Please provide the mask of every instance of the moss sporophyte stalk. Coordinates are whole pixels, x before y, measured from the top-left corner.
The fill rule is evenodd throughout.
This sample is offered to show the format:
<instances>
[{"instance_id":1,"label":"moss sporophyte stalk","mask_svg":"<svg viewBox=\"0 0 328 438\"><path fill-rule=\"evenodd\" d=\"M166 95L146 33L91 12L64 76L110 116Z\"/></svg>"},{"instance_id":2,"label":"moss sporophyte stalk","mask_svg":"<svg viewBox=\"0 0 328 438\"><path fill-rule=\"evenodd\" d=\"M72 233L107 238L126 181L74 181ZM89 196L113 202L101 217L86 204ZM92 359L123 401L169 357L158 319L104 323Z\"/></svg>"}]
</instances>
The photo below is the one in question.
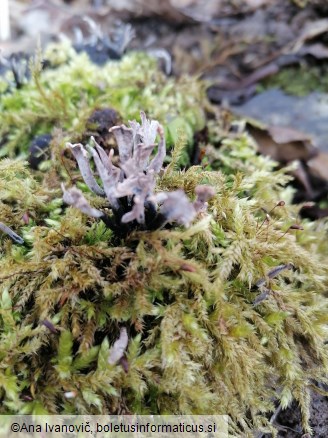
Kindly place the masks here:
<instances>
[{"instance_id":1,"label":"moss sporophyte stalk","mask_svg":"<svg viewBox=\"0 0 328 438\"><path fill-rule=\"evenodd\" d=\"M31 79L18 89L10 89L1 99L2 154L8 156L0 161L0 400L0 413L39 414L228 414L231 436L251 436L257 431L277 433L269 420L279 403L284 409L295 399L301 408L304 432L309 432L310 389L318 382L327 382L327 223L299 220L300 206L291 204L290 176L273 161L258 154L253 139L242 129L232 134L214 111L209 122L204 115L211 109L204 95L204 86L195 79L177 80L165 78L151 59L142 54L130 54L118 61L98 67L68 46L66 63L57 63L56 71L35 69ZM189 157L194 133L207 125L209 142L201 146L207 151L201 164L191 166ZM46 147L47 153L39 162L29 166L22 160L29 157L29 147L36 137L45 134L52 136ZM105 129L90 125L91 114L105 108L113 110L118 118Z\"/></svg>"}]
</instances>

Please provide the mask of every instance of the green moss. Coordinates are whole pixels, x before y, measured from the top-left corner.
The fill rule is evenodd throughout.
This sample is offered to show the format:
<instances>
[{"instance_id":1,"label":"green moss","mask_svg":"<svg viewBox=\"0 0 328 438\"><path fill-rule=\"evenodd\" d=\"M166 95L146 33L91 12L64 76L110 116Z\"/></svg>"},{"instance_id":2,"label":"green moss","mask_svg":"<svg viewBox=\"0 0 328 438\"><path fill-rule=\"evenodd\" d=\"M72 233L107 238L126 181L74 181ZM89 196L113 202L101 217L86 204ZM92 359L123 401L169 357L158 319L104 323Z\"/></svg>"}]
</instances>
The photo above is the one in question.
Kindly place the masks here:
<instances>
[{"instance_id":1,"label":"green moss","mask_svg":"<svg viewBox=\"0 0 328 438\"><path fill-rule=\"evenodd\" d=\"M291 0L295 5L301 8L310 7L310 6L315 7L322 11L326 11L327 9L327 2L326 4L325 0Z\"/></svg>"},{"instance_id":2,"label":"green moss","mask_svg":"<svg viewBox=\"0 0 328 438\"><path fill-rule=\"evenodd\" d=\"M320 92L327 93L328 89L328 78L327 73L324 67L314 66L311 67L307 66L301 66L299 67L286 67L276 74L263 82L263 86L265 89L270 88L279 88L287 93L299 96L304 96L312 92Z\"/></svg>"},{"instance_id":3,"label":"green moss","mask_svg":"<svg viewBox=\"0 0 328 438\"><path fill-rule=\"evenodd\" d=\"M299 223L299 206L290 205L291 192L286 186L289 179L284 170L276 170L274 162L257 154L253 140L244 132L228 135L217 120L209 126L210 138L219 137L223 140L220 150L209 145L203 165L181 170L179 164L184 151L184 141L179 137L167 168L157 180L157 190L174 190L181 187L191 199L196 186L203 183L213 185L216 193L208 207L189 228L173 227L155 231L134 231L122 240L98 221L62 204L60 182L67 177L58 164L41 178L39 172L33 173L17 159L0 161L0 219L26 240L24 246L18 246L1 233L0 284L0 413L108 413L129 412L160 414L228 414L237 436L250 436L256 430L273 430L268 419L277 399L284 408L295 398L302 408L304 430L308 432L309 390L313 381L325 381L327 373L327 250L326 239L327 223L302 222L303 231L288 229L291 224ZM146 73L154 61L135 53L103 70L89 65L82 55L78 59L82 66L99 80L117 84L117 88L98 97L105 105L113 106L130 119L140 107L164 120L188 107L189 95L178 94L179 85L162 77L168 89L151 84L152 92L140 91L127 105L120 85L134 88L132 76L140 77L130 65L147 63ZM123 363L108 364L109 353L123 326L128 330L128 345ZM79 101L65 107L73 121L67 129L66 136L80 124L79 118L95 101ZM33 84L7 97L7 101L27 92L33 105L47 105ZM44 91L51 94L53 84L60 85L53 72L44 73ZM84 185L84 193L93 207L106 208L106 201L89 193ZM257 284L262 277L268 293L258 304L253 304L263 291ZM14 119L15 110L6 108L4 120ZM274 267L288 265L277 276L269 275ZM127 83L116 77L126 70L129 77ZM76 181L80 173L71 166L71 177ZM19 124L13 124L8 132L19 132ZM69 63L66 74L71 75L73 67ZM18 118L29 110L24 105Z\"/></svg>"},{"instance_id":4,"label":"green moss","mask_svg":"<svg viewBox=\"0 0 328 438\"><path fill-rule=\"evenodd\" d=\"M85 53L77 54L71 47L64 44L49 47L44 56L54 68L42 70L41 65L42 54L38 53L31 66L33 79L21 89L5 93L1 97L0 105L1 117L0 136L5 138L0 154L13 156L19 153L26 157L27 147L36 135L50 133L59 138L59 145L62 149L66 141L76 142L81 140L86 131L86 122L96 108L110 107L116 110L124 121L135 119L139 114L140 108L147 108L149 115L165 124L168 142L172 144L176 140L177 130L182 127L188 134L190 139L195 130L203 128L205 121L204 109L205 95L205 86L192 78L184 77L178 80L167 78L157 67L154 59L137 52L126 55L120 62L111 61L103 66L94 65Z\"/></svg>"}]
</instances>

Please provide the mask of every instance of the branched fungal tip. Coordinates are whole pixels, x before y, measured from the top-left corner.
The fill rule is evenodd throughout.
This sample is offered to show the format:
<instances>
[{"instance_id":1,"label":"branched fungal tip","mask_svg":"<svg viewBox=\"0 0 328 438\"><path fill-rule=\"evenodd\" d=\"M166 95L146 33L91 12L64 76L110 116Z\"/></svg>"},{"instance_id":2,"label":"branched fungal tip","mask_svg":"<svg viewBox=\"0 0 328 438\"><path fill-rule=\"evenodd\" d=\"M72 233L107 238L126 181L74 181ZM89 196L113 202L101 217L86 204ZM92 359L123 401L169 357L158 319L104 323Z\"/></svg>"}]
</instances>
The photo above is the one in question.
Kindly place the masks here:
<instances>
[{"instance_id":1,"label":"branched fungal tip","mask_svg":"<svg viewBox=\"0 0 328 438\"><path fill-rule=\"evenodd\" d=\"M12 229L1 222L0 223L0 230L9 236L15 243L20 244L24 244L24 239L15 233Z\"/></svg>"},{"instance_id":2,"label":"branched fungal tip","mask_svg":"<svg viewBox=\"0 0 328 438\"><path fill-rule=\"evenodd\" d=\"M205 211L207 207L207 202L215 193L214 189L207 185L198 185L195 190L196 198L195 202L190 202L184 191L180 189L172 192L162 192L154 194L156 183L156 176L162 168L166 153L164 130L158 121L148 120L145 113L141 111L141 124L135 121L129 121L129 127L123 125L111 127L108 131L114 134L118 147L120 160L117 168L112 164L113 148L108 155L92 136L91 139L94 147L68 144L78 164L82 177L89 188L97 194L101 195L105 194L113 211L116 215L117 228L122 224L137 224L159 228L170 222L175 222L188 227L199 212ZM80 191L75 188L67 189L63 188L65 202L94 217L101 217L102 213L90 206ZM93 174L86 149L90 152L95 164L103 187L99 186ZM157 153L151 158L151 155L157 145ZM156 203L161 204L157 211L155 207ZM155 142L159 135L159 144Z\"/></svg>"}]
</instances>

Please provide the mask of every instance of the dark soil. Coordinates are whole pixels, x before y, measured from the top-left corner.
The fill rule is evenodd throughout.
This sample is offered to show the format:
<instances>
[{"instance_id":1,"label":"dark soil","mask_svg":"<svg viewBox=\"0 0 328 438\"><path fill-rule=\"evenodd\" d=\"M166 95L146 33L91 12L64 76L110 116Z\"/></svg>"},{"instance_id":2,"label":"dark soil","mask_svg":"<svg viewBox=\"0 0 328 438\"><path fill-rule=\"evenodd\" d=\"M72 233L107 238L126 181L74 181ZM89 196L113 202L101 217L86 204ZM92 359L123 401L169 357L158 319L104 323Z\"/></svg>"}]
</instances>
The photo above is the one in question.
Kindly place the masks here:
<instances>
[{"instance_id":1,"label":"dark soil","mask_svg":"<svg viewBox=\"0 0 328 438\"><path fill-rule=\"evenodd\" d=\"M281 411L274 422L274 426L279 430L277 438L310 438L310 434L304 434L301 423L301 414L300 409L295 402L288 408ZM312 436L316 438L328 438L328 398L312 390L311 395L312 399L310 413L310 424L312 428L313 434ZM271 435L262 435L262 438L271 438ZM323 389L327 391L328 387Z\"/></svg>"}]
</instances>

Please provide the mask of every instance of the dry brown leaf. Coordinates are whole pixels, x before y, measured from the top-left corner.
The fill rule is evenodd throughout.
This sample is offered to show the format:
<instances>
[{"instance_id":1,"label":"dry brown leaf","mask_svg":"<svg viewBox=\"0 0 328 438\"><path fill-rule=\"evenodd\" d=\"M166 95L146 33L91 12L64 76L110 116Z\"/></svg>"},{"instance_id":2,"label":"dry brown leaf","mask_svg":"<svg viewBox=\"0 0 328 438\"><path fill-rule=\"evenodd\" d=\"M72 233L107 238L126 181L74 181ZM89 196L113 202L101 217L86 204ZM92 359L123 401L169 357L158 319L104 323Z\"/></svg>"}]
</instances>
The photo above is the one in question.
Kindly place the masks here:
<instances>
[{"instance_id":1,"label":"dry brown leaf","mask_svg":"<svg viewBox=\"0 0 328 438\"><path fill-rule=\"evenodd\" d=\"M271 139L266 147L274 147L273 142L281 145L279 149L284 155L288 154L288 159L298 159L307 160L312 158L317 153L317 149L327 152L328 150L327 138L328 132L327 118L328 112L328 94L316 92L301 97L289 95L278 89L270 89L257 95L242 105L232 107L233 112L239 116L249 121L250 125L259 127L266 131L266 135L255 132L260 137L259 141L265 141L265 137L269 136ZM304 145L300 149L300 154L291 153L286 146L286 153L284 143L299 142ZM296 147L298 145L292 145L292 149Z\"/></svg>"},{"instance_id":2,"label":"dry brown leaf","mask_svg":"<svg viewBox=\"0 0 328 438\"><path fill-rule=\"evenodd\" d=\"M311 174L320 178L326 181L328 181L328 153L324 152L321 152L315 157L308 161L308 165L310 169Z\"/></svg>"},{"instance_id":3,"label":"dry brown leaf","mask_svg":"<svg viewBox=\"0 0 328 438\"><path fill-rule=\"evenodd\" d=\"M245 2L250 8L255 9L260 7L265 6L269 3L271 2L267 0L245 0Z\"/></svg>"},{"instance_id":4,"label":"dry brown leaf","mask_svg":"<svg viewBox=\"0 0 328 438\"><path fill-rule=\"evenodd\" d=\"M265 128L264 129L249 125L248 130L255 140L257 142L260 152L271 157L277 161L286 163L296 160L309 160L317 151L310 141L309 138L302 133L291 129L277 126L273 126Z\"/></svg>"},{"instance_id":5,"label":"dry brown leaf","mask_svg":"<svg viewBox=\"0 0 328 438\"><path fill-rule=\"evenodd\" d=\"M295 170L291 172L295 179L297 181L302 185L305 191L306 197L308 199L313 199L314 193L311 182L309 177L308 172L305 168L303 163L298 160L294 163L298 165L297 166Z\"/></svg>"},{"instance_id":6,"label":"dry brown leaf","mask_svg":"<svg viewBox=\"0 0 328 438\"><path fill-rule=\"evenodd\" d=\"M317 20L309 22L305 27L303 31L294 44L293 48L293 52L298 52L305 42L314 38L328 31L328 19L319 19L321 20Z\"/></svg>"},{"instance_id":7,"label":"dry brown leaf","mask_svg":"<svg viewBox=\"0 0 328 438\"><path fill-rule=\"evenodd\" d=\"M267 129L269 133L272 137L274 141L280 144L290 142L300 141L302 142L307 141L311 142L311 137L304 133L298 130L289 127L275 126L269 126Z\"/></svg>"},{"instance_id":8,"label":"dry brown leaf","mask_svg":"<svg viewBox=\"0 0 328 438\"><path fill-rule=\"evenodd\" d=\"M325 45L321 43L314 43L316 44L307 45L303 46L298 53L299 54L303 56L306 55L311 55L316 58L319 59L324 59L328 58L328 47Z\"/></svg>"}]
</instances>

